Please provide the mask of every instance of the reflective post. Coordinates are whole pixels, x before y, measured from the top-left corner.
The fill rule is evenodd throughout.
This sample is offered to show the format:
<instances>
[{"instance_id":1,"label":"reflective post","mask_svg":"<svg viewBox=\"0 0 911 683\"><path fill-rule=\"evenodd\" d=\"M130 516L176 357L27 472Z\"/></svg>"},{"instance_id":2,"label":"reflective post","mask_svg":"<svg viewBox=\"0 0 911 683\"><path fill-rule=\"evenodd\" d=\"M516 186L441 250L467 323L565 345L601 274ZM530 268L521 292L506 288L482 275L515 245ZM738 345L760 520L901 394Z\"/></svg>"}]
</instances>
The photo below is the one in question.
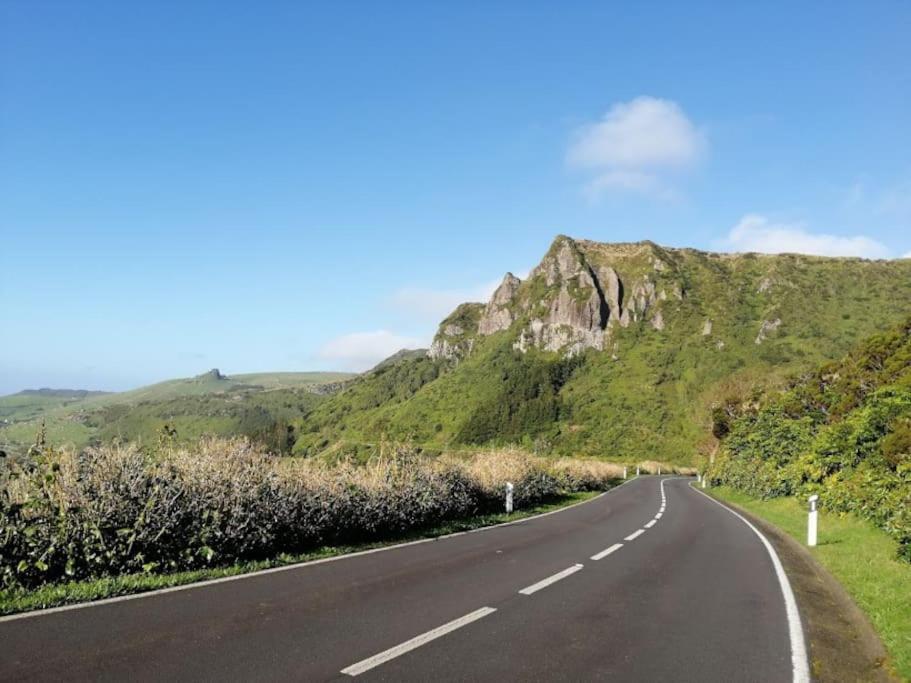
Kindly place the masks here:
<instances>
[{"instance_id":1,"label":"reflective post","mask_svg":"<svg viewBox=\"0 0 911 683\"><path fill-rule=\"evenodd\" d=\"M817 545L818 514L817 509L818 495L815 494L809 497L808 531L807 536L807 544L812 547Z\"/></svg>"}]
</instances>

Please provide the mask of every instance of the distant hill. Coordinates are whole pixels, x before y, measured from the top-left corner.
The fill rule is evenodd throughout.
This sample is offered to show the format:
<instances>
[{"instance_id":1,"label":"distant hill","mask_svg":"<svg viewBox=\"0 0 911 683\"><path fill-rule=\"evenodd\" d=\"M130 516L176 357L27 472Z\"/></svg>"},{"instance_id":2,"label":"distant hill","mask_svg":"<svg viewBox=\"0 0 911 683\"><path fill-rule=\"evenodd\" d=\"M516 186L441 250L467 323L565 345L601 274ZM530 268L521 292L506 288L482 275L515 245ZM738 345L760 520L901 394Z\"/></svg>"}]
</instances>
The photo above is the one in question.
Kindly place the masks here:
<instances>
[{"instance_id":1,"label":"distant hill","mask_svg":"<svg viewBox=\"0 0 911 683\"><path fill-rule=\"evenodd\" d=\"M32 443L41 423L45 422L48 439L53 443L83 446L94 441L114 438L154 440L165 423L177 430L179 438L192 439L204 433L228 435L246 434L267 440L273 438L271 431L286 428L278 424L303 415L354 376L349 373L323 372L296 372L256 373L227 376L214 369L195 377L171 380L119 393L43 389L26 391L0 398L0 447L13 452L22 452Z\"/></svg>"},{"instance_id":2,"label":"distant hill","mask_svg":"<svg viewBox=\"0 0 911 683\"><path fill-rule=\"evenodd\" d=\"M843 355L859 340L882 330L911 312L911 260L872 260L795 255L723 254L658 246L650 242L607 244L559 236L525 281L508 273L488 303L464 303L442 322L427 355L397 358L362 376L298 421L297 453L310 454L371 451L382 439L405 440L432 450L482 444L519 443L539 451L630 459L646 458L692 462L700 445L711 440L712 406L746 387L758 390L781 387L786 378Z\"/></svg>"},{"instance_id":3,"label":"distant hill","mask_svg":"<svg viewBox=\"0 0 911 683\"><path fill-rule=\"evenodd\" d=\"M27 389L17 393L15 396L36 396L52 398L76 399L80 399L92 396L98 396L107 394L112 392L83 390L42 388L40 389Z\"/></svg>"}]
</instances>

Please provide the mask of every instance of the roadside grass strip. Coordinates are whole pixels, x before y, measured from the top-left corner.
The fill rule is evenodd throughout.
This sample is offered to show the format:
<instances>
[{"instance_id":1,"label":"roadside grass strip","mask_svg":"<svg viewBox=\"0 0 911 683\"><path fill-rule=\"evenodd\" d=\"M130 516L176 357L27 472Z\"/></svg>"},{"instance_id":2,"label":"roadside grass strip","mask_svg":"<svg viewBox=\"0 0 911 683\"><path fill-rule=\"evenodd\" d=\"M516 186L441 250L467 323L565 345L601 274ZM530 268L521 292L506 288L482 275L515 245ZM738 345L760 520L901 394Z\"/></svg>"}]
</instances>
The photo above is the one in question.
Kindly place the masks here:
<instances>
[{"instance_id":1,"label":"roadside grass strip","mask_svg":"<svg viewBox=\"0 0 911 683\"><path fill-rule=\"evenodd\" d=\"M573 574L582 569L584 565L577 564L518 591L521 594L528 596L561 580Z\"/></svg>"},{"instance_id":2,"label":"roadside grass strip","mask_svg":"<svg viewBox=\"0 0 911 683\"><path fill-rule=\"evenodd\" d=\"M639 529L623 539L626 541L630 541L634 540L644 533L645 533L645 529Z\"/></svg>"},{"instance_id":3,"label":"roadside grass strip","mask_svg":"<svg viewBox=\"0 0 911 683\"><path fill-rule=\"evenodd\" d=\"M474 622L495 612L496 608L484 607L422 634L400 644L354 664L341 670L341 673L352 677L357 676L384 663L409 652L462 627Z\"/></svg>"},{"instance_id":4,"label":"roadside grass strip","mask_svg":"<svg viewBox=\"0 0 911 683\"><path fill-rule=\"evenodd\" d=\"M600 560L618 550L623 547L623 543L616 543L608 548L590 557L590 559L596 561Z\"/></svg>"}]
</instances>

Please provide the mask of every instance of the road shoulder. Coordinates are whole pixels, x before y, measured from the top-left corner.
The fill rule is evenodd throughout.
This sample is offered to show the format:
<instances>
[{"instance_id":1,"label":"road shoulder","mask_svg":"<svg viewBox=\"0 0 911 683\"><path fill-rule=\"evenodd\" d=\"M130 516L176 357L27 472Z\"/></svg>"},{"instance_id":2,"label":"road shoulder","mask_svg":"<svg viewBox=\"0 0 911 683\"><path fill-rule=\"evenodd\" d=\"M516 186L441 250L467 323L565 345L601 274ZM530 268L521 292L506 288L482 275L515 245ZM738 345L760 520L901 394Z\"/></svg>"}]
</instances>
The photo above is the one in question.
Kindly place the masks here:
<instances>
[{"instance_id":1,"label":"road shoulder","mask_svg":"<svg viewBox=\"0 0 911 683\"><path fill-rule=\"evenodd\" d=\"M850 681L897 681L885 668L887 657L885 648L869 621L844 588L830 573L817 562L803 546L777 527L734 503L715 497L721 503L745 517L765 534L777 552L791 583L799 608L808 640L811 671L814 680L822 683Z\"/></svg>"}]
</instances>

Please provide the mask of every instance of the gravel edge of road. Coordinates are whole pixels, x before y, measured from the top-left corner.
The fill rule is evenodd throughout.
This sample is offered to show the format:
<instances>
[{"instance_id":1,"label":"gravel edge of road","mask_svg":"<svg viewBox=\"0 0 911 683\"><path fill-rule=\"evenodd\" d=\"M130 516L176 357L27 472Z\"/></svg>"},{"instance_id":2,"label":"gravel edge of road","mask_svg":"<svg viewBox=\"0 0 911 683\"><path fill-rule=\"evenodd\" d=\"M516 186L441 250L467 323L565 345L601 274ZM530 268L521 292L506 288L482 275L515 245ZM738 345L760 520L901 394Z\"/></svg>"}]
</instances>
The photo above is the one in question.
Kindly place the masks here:
<instances>
[{"instance_id":1,"label":"gravel edge of road","mask_svg":"<svg viewBox=\"0 0 911 683\"><path fill-rule=\"evenodd\" d=\"M726 500L712 496L719 502L747 518L765 534L778 553L795 593L808 641L811 672L814 681L821 683L841 683L845 681L895 682L901 680L887 669L887 652L871 623L837 579L815 560L808 550L781 529L739 506Z\"/></svg>"}]
</instances>

